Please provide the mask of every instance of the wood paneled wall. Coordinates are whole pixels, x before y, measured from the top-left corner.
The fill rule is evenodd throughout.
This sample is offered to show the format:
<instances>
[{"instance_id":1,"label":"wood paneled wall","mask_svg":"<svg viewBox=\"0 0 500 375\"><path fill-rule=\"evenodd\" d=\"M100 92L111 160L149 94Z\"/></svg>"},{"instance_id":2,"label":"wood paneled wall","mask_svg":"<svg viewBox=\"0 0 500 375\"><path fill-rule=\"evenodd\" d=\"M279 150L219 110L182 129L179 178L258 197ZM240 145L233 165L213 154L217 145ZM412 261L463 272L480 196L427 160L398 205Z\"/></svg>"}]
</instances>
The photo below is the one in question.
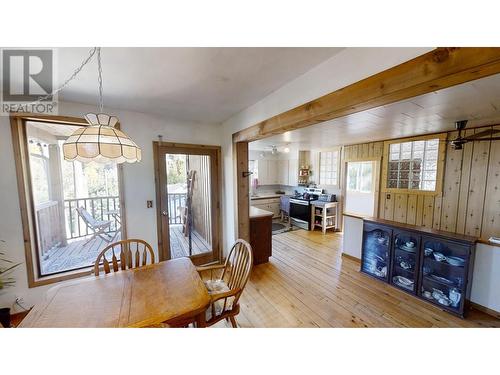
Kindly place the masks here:
<instances>
[{"instance_id":1,"label":"wood paneled wall","mask_svg":"<svg viewBox=\"0 0 500 375\"><path fill-rule=\"evenodd\" d=\"M475 236L486 239L493 235L500 236L500 141L467 142L462 151L452 150L450 145L447 146L442 192L437 195L407 194L390 193L390 199L387 192L380 190L378 214L379 218L457 233ZM383 142L372 142L372 143L344 146L344 161L352 161L381 157L384 164L387 160L383 154ZM466 130L466 135L487 129L491 126ZM457 132L449 132L447 140L456 138ZM495 129L500 129L500 126L494 126Z\"/></svg>"}]
</instances>

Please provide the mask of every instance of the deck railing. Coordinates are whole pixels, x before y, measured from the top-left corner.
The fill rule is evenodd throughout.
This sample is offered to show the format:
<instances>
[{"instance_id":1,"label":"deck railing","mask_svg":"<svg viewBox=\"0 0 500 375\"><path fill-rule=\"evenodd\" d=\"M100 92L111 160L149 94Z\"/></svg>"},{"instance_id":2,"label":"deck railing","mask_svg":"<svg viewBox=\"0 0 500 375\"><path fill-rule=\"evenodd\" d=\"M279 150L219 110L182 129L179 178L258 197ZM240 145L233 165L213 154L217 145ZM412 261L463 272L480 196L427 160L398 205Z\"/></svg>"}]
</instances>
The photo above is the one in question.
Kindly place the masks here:
<instances>
[{"instance_id":1,"label":"deck railing","mask_svg":"<svg viewBox=\"0 0 500 375\"><path fill-rule=\"evenodd\" d=\"M92 234L92 230L85 224L76 211L76 208L83 207L93 217L97 220L110 220L111 224L106 233L114 232L120 228L119 215L110 215L110 211L120 211L119 196L105 196L103 197L95 197L68 199L64 200L67 239L71 239L83 237Z\"/></svg>"},{"instance_id":2,"label":"deck railing","mask_svg":"<svg viewBox=\"0 0 500 375\"><path fill-rule=\"evenodd\" d=\"M171 224L182 224L182 215L181 208L185 207L186 201L186 193L168 193L168 200L169 222Z\"/></svg>"}]
</instances>

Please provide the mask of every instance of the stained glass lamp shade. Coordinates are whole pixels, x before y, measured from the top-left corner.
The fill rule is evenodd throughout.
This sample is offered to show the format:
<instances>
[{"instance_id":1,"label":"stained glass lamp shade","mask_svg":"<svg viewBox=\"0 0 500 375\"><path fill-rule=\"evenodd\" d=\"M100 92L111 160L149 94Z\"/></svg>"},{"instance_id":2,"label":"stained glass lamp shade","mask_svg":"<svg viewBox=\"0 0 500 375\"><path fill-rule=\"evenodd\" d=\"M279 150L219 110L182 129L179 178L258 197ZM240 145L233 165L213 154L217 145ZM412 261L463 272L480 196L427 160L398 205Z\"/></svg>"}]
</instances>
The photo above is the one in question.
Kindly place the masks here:
<instances>
[{"instance_id":1,"label":"stained glass lamp shade","mask_svg":"<svg viewBox=\"0 0 500 375\"><path fill-rule=\"evenodd\" d=\"M85 117L90 126L78 128L63 144L63 152L65 160L72 161L77 160L83 162L87 162L94 161L102 163L110 162L117 163L121 163L125 162L132 163L137 162L141 160L141 149L123 132L115 127L119 118L102 113L97 114L89 113Z\"/></svg>"}]
</instances>

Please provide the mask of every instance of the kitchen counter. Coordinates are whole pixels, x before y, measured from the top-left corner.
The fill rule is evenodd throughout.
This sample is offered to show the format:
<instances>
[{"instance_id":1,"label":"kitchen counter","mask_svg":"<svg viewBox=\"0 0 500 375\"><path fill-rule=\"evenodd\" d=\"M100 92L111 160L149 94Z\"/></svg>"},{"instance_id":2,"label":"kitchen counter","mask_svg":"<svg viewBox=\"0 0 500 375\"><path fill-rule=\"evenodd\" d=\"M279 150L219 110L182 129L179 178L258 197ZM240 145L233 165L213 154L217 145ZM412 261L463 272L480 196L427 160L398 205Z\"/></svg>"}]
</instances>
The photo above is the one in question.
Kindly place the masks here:
<instances>
[{"instance_id":1,"label":"kitchen counter","mask_svg":"<svg viewBox=\"0 0 500 375\"><path fill-rule=\"evenodd\" d=\"M272 224L273 212L250 206L250 243L252 247L254 260L255 265L268 262L269 257L272 256Z\"/></svg>"},{"instance_id":2,"label":"kitchen counter","mask_svg":"<svg viewBox=\"0 0 500 375\"><path fill-rule=\"evenodd\" d=\"M265 210L252 206L250 206L249 213L250 220L251 219L256 218L269 216L273 216L273 213L269 211Z\"/></svg>"},{"instance_id":3,"label":"kitchen counter","mask_svg":"<svg viewBox=\"0 0 500 375\"><path fill-rule=\"evenodd\" d=\"M281 198L279 197L287 195L285 194L262 194L264 195L250 196L251 201L252 200L267 199L277 198Z\"/></svg>"}]
</instances>

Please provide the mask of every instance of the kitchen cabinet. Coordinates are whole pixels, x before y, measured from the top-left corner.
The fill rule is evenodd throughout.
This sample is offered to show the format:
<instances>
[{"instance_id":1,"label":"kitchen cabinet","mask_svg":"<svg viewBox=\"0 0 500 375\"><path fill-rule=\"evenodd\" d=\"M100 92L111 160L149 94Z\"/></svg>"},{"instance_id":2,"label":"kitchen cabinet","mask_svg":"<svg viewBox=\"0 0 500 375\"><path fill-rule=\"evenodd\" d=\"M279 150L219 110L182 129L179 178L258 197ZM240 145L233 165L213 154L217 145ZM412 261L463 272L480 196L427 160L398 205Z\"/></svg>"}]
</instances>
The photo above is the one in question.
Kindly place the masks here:
<instances>
[{"instance_id":1,"label":"kitchen cabinet","mask_svg":"<svg viewBox=\"0 0 500 375\"><path fill-rule=\"evenodd\" d=\"M380 219L364 219L361 272L377 278L421 299L431 303L446 311L463 317L467 309L471 290L476 238L417 226L392 222Z\"/></svg>"},{"instance_id":2,"label":"kitchen cabinet","mask_svg":"<svg viewBox=\"0 0 500 375\"><path fill-rule=\"evenodd\" d=\"M255 198L251 200L251 206L264 210L271 212L273 215L273 217L279 217L280 215L280 199L278 196L277 198L273 198L255 199Z\"/></svg>"},{"instance_id":3,"label":"kitchen cabinet","mask_svg":"<svg viewBox=\"0 0 500 375\"><path fill-rule=\"evenodd\" d=\"M299 163L298 159L290 159L288 165L288 185L291 186L298 186L298 175Z\"/></svg>"},{"instance_id":4,"label":"kitchen cabinet","mask_svg":"<svg viewBox=\"0 0 500 375\"><path fill-rule=\"evenodd\" d=\"M289 185L289 160L278 160L277 163L277 168L278 184L283 185Z\"/></svg>"},{"instance_id":5,"label":"kitchen cabinet","mask_svg":"<svg viewBox=\"0 0 500 375\"><path fill-rule=\"evenodd\" d=\"M268 174L269 176L268 169L268 160L258 160L257 164L258 166L258 177L259 185L268 185Z\"/></svg>"},{"instance_id":6,"label":"kitchen cabinet","mask_svg":"<svg viewBox=\"0 0 500 375\"><path fill-rule=\"evenodd\" d=\"M262 160L258 160L258 167L259 185L284 185L295 186L297 185L298 167L298 160L261 159Z\"/></svg>"},{"instance_id":7,"label":"kitchen cabinet","mask_svg":"<svg viewBox=\"0 0 500 375\"><path fill-rule=\"evenodd\" d=\"M261 211L251 207L250 212L250 243L252 247L254 261L254 265L268 262L269 257L272 256L272 217L271 213L265 211Z\"/></svg>"}]
</instances>

